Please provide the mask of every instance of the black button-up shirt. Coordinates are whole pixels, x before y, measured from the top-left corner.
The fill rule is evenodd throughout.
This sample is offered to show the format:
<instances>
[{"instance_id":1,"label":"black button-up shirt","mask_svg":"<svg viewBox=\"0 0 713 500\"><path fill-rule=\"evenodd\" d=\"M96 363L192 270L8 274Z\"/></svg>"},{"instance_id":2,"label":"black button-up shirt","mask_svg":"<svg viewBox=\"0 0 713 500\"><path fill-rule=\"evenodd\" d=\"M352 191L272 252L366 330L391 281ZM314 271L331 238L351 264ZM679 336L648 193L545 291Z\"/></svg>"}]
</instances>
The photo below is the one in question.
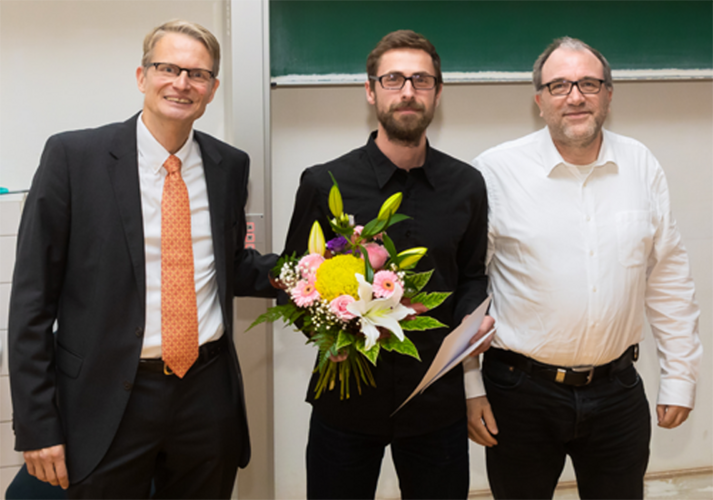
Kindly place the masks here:
<instances>
[{"instance_id":1,"label":"black button-up shirt","mask_svg":"<svg viewBox=\"0 0 713 500\"><path fill-rule=\"evenodd\" d=\"M350 381L351 399L340 400L338 387L313 399L317 373L312 377L307 397L319 417L335 427L370 434L405 436L421 434L446 426L464 417L466 412L462 367L454 369L412 400L394 416L389 416L412 392L425 374L445 336L485 299L487 286L484 263L487 246L487 200L484 182L479 172L467 164L427 146L426 160L423 166L406 171L393 164L376 145L374 131L366 145L328 163L309 168L303 172L284 252L300 255L306 251L311 226L315 220L319 221L328 240L334 237L329 225L328 195L332 185L329 171L338 182L346 213L354 215L356 223L363 225L376 217L383 202L394 193L403 192L403 199L399 212L412 218L393 225L388 231L398 251L418 246L428 247L428 254L417 264L416 271L436 270L425 290L454 292L443 304L429 313L451 328L405 333L417 346L422 362L407 356L382 350L376 367L371 366L377 388L363 387L360 396L354 381Z\"/></svg>"}]
</instances>

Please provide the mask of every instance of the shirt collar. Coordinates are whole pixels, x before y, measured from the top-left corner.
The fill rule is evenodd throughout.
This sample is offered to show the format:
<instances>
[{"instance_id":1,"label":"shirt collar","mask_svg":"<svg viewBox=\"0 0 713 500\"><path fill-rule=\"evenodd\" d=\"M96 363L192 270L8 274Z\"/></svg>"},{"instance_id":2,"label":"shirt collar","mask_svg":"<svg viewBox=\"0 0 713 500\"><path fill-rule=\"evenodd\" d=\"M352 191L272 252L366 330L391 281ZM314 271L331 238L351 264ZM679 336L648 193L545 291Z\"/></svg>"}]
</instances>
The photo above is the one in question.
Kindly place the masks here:
<instances>
[{"instance_id":1,"label":"shirt collar","mask_svg":"<svg viewBox=\"0 0 713 500\"><path fill-rule=\"evenodd\" d=\"M366 150L374 170L380 189L384 187L395 173L400 169L380 150L375 141L378 131L373 131L370 136L366 146ZM426 144L426 158L423 166L410 170L413 171L419 169L423 171L424 177L431 186L434 187L435 172L432 163L432 149L427 139Z\"/></svg>"},{"instance_id":2,"label":"shirt collar","mask_svg":"<svg viewBox=\"0 0 713 500\"><path fill-rule=\"evenodd\" d=\"M543 160L542 165L548 177L554 169L560 165L564 165L564 160L554 144L548 127L544 127L538 135L539 149ZM611 141L608 131L602 129L603 138L598 157L593 166L597 168L610 163L617 167L615 152L611 145Z\"/></svg>"},{"instance_id":3,"label":"shirt collar","mask_svg":"<svg viewBox=\"0 0 713 500\"><path fill-rule=\"evenodd\" d=\"M154 174L158 173L166 160L171 155L155 138L143 122L141 113L138 118L137 123L137 145L138 153L143 161L139 163L142 164ZM194 132L192 128L185 143L175 155L185 164L187 159L192 151L194 140Z\"/></svg>"}]
</instances>

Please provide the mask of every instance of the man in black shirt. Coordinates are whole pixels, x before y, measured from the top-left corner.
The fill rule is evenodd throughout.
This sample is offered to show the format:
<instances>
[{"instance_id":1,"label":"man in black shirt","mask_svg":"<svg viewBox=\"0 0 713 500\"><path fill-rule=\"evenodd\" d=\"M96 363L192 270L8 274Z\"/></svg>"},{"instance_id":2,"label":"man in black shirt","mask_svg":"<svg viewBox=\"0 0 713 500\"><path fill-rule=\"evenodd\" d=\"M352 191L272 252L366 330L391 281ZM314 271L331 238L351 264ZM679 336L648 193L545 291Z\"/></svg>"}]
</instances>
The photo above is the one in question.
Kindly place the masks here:
<instances>
[{"instance_id":1,"label":"man in black shirt","mask_svg":"<svg viewBox=\"0 0 713 500\"><path fill-rule=\"evenodd\" d=\"M346 212L354 215L357 224L364 224L376 217L383 201L396 192L404 193L399 212L412 217L389 228L388 233L399 250L424 245L429 252L418 264L416 271L435 270L426 290L454 292L448 300L429 314L453 329L486 298L487 280L484 263L487 245L487 200L482 176L469 166L430 147L425 134L441 97L442 85L439 57L430 41L411 31L396 31L383 38L367 59L366 100L376 108L379 124L366 145L333 161L307 169L302 175L286 245L286 253L304 253L313 221L318 220L330 239L328 199L332 174L338 182ZM467 498L469 482L468 442L463 370L459 367L449 372L393 416L389 417L419 384L450 328L420 332L409 332L409 337L415 344L423 361L382 350L376 368L371 368L377 385L342 401L337 390L327 391L315 400L316 373L311 381L307 399L313 406L307 455L307 498L374 498L385 446L390 444L403 498ZM492 319L487 316L475 338L482 336L492 327Z\"/></svg>"}]
</instances>

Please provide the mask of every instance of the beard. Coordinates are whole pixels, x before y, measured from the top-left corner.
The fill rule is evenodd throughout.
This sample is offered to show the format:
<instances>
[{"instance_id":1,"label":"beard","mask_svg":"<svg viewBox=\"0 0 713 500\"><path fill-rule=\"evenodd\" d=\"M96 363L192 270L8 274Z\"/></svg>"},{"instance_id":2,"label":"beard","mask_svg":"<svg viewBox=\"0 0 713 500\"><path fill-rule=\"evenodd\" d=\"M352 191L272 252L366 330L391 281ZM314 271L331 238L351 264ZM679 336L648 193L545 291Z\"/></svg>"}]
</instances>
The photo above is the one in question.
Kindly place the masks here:
<instances>
[{"instance_id":1,"label":"beard","mask_svg":"<svg viewBox=\"0 0 713 500\"><path fill-rule=\"evenodd\" d=\"M405 101L393 105L387 110L383 111L376 107L377 117L390 140L408 145L418 145L425 131L431 122L435 112L435 105L428 111L424 105L414 101ZM403 109L409 109L418 112L414 114L397 117L396 112Z\"/></svg>"},{"instance_id":2,"label":"beard","mask_svg":"<svg viewBox=\"0 0 713 500\"><path fill-rule=\"evenodd\" d=\"M570 125L563 120L558 123L552 125L553 136L559 138L563 143L573 147L579 147L581 148L589 146L599 138L602 127L607 115L605 111L597 113L596 110L586 124Z\"/></svg>"}]
</instances>

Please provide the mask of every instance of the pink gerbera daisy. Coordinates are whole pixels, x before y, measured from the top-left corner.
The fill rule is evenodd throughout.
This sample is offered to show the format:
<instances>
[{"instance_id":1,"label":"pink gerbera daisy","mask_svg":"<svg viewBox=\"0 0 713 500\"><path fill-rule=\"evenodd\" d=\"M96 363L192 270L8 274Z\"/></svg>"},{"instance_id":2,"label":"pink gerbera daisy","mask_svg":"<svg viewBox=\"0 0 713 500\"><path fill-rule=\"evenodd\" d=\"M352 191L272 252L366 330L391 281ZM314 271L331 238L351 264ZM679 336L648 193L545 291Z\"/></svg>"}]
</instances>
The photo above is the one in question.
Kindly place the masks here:
<instances>
[{"instance_id":1,"label":"pink gerbera daisy","mask_svg":"<svg viewBox=\"0 0 713 500\"><path fill-rule=\"evenodd\" d=\"M380 298L388 298L395 292L398 290L402 290L402 286L396 273L389 271L379 271L374 275L373 290L374 296Z\"/></svg>"},{"instance_id":2,"label":"pink gerbera daisy","mask_svg":"<svg viewBox=\"0 0 713 500\"><path fill-rule=\"evenodd\" d=\"M300 280L291 291L292 298L297 306L304 307L312 305L315 301L319 299L320 295L315 286L314 281Z\"/></svg>"}]
</instances>

